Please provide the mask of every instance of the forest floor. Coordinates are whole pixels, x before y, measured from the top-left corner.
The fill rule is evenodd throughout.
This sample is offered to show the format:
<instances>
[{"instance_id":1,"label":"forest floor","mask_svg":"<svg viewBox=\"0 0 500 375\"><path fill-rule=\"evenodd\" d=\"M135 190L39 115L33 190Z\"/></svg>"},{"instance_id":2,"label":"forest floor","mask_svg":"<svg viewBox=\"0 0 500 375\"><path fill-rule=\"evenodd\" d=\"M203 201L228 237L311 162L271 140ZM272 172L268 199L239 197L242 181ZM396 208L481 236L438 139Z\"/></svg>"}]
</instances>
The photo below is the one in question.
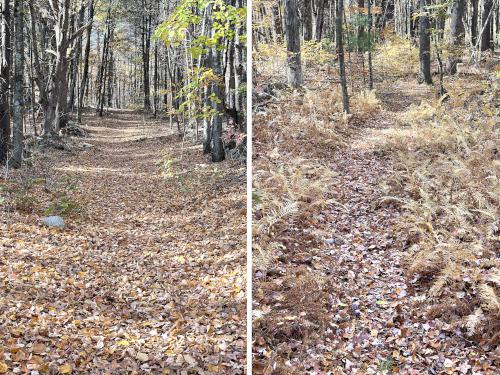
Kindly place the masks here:
<instances>
[{"instance_id":1,"label":"forest floor","mask_svg":"<svg viewBox=\"0 0 500 375\"><path fill-rule=\"evenodd\" d=\"M451 303L448 312L428 317L426 286L408 274L408 245L410 235L402 229L407 219L396 199L388 198L388 183L398 174L394 157L389 156L387 150L388 133L401 128L400 120L411 105L418 106L425 100L434 101L435 88L418 85L413 77L376 82L380 108L362 120L357 112L349 126L338 126L335 137L329 137L323 125L331 123L335 109L331 104L327 86L326 91L298 93L275 92L259 96L268 101L257 110L254 129L254 171L257 194L263 197L254 212L255 220L269 231L259 231L254 251L258 260L254 268L254 374L374 374L391 373L414 374L498 374L498 346L485 341L479 344L443 315L453 315L454 308ZM305 197L296 192L317 181L317 186ZM288 203L280 206L268 199L270 195L281 197ZM269 181L289 180L280 192ZM297 183L293 177L305 175L310 182ZM322 109L325 104L330 117L321 117ZM270 89L263 83L258 94ZM299 203L290 210L292 199ZM329 173L328 179L320 177L325 171ZM316 203L323 193L325 199ZM285 115L280 107L287 107Z\"/></svg>"},{"instance_id":2,"label":"forest floor","mask_svg":"<svg viewBox=\"0 0 500 375\"><path fill-rule=\"evenodd\" d=\"M67 151L49 150L34 157L33 166L11 174L8 180L0 180L8 193L0 218L0 373L50 373L113 374L136 373L146 374L195 373L199 374L242 373L245 365L245 248L246 232L245 167L239 164L228 162L213 165L202 153L201 147L186 141L185 146L161 122L130 111L113 111L109 117L100 118L88 116L84 121L89 138L72 139ZM48 207L50 212L65 212L65 229L49 229L41 224Z\"/></svg>"}]
</instances>

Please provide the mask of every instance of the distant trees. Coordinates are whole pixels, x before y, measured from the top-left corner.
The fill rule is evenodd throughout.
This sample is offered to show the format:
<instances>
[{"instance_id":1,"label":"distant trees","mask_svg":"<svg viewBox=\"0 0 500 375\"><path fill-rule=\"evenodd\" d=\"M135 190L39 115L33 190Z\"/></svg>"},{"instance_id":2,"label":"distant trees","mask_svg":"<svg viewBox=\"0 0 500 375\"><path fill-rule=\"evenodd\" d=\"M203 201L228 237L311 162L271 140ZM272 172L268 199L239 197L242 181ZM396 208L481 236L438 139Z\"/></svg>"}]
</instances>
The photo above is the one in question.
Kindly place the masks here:
<instances>
[{"instance_id":1,"label":"distant trees","mask_svg":"<svg viewBox=\"0 0 500 375\"><path fill-rule=\"evenodd\" d=\"M213 161L222 161L225 156L223 125L228 118L237 131L246 131L245 103L246 72L245 23L246 10L244 0L183 0L174 2L163 0L0 0L0 164L10 160L10 165L17 167L22 164L24 135L50 137L72 130L65 130L73 119L80 124L85 107L92 107L99 116L105 116L107 108L122 108L143 109L147 115L169 115L171 125L176 121L179 133L193 132L197 142L199 126L205 126L205 152L211 153ZM160 23L166 20L167 31L154 34ZM168 45L162 44L158 36L165 40L176 40Z\"/></svg>"},{"instance_id":2,"label":"distant trees","mask_svg":"<svg viewBox=\"0 0 500 375\"><path fill-rule=\"evenodd\" d=\"M192 128L197 138L199 126L203 126L203 137L204 153L211 153L212 161L217 162L224 160L225 156L223 137L223 121L228 114L230 123L241 131L245 130L244 84L246 73L245 65L246 55L242 40L245 35L245 27L246 11L241 0L224 1L220 0L183 0L171 12L166 21L160 24L154 35L164 41L169 59L167 68L171 81L170 89L172 93L170 97L172 104L171 115L177 116L180 132L185 133L187 129Z\"/></svg>"},{"instance_id":3,"label":"distant trees","mask_svg":"<svg viewBox=\"0 0 500 375\"><path fill-rule=\"evenodd\" d=\"M491 49L499 43L500 13L498 2L491 0L359 0L352 1L340 0L280 0L276 2L265 0L255 0L253 18L254 23L253 38L256 50L260 44L279 44L285 41L288 55L287 66L287 76L290 86L296 86L300 81L297 67L300 60L300 55L314 41L322 41L321 48L326 49L333 45L338 54L339 80L343 95L343 102L347 97L346 70L351 70L351 57L354 52L361 59L363 75L365 72L365 61L368 61L368 79L363 78L369 89L373 88L374 82L372 60L373 45L383 38L382 29L392 28L395 34L408 39L419 48L419 57L420 65L417 79L421 82L432 84L433 67L441 73L455 74L464 54L469 52L472 60L476 60L481 51ZM349 60L346 67L343 55L341 45L347 51ZM444 69L443 56L448 58Z\"/></svg>"}]
</instances>

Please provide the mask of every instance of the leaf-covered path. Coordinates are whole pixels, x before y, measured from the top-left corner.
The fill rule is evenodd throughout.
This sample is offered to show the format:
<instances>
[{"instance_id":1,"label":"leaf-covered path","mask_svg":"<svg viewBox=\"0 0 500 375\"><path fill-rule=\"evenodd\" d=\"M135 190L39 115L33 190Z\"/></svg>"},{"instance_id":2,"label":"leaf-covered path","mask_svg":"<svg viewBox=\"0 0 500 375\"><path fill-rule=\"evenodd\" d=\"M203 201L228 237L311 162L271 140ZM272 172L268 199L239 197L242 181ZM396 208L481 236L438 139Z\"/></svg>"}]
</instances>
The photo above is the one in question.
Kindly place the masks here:
<instances>
[{"instance_id":1,"label":"leaf-covered path","mask_svg":"<svg viewBox=\"0 0 500 375\"><path fill-rule=\"evenodd\" d=\"M403 211L389 194L387 186L397 172L386 150L387 133L398 126L397 119L412 104L419 105L423 98L430 96L429 89L411 82L403 81L386 87L377 94L383 101L381 111L366 121L357 120L345 143L316 161L334 172L328 197L335 202L322 209L316 209L308 218L293 221L283 233L284 244L276 260L268 270L256 272L254 283L254 315L255 321L254 374L379 374L386 373L417 374L495 374L496 364L490 348L487 352L455 325L438 318L431 319L425 314L430 305L425 296L426 290L406 273L404 262L408 247L407 240L409 235L402 225L405 219ZM258 126L273 126L263 122Z\"/></svg>"},{"instance_id":2,"label":"leaf-covered path","mask_svg":"<svg viewBox=\"0 0 500 375\"><path fill-rule=\"evenodd\" d=\"M71 152L51 151L44 165L49 165L56 179L76 178L78 189L74 197L82 211L67 217L65 230L49 229L41 225L41 211L36 209L32 214L0 212L0 373L27 373L31 370L41 373L123 374L128 373L175 373L179 369L202 373L242 374L245 361L245 296L244 292L245 216L245 169L228 163L211 164L198 147L187 141L183 151L179 140L162 124L130 111L114 111L111 117L102 119L90 117L85 120L91 138L83 140L94 146ZM169 160L175 160L166 178L159 173L158 161L167 150Z\"/></svg>"}]
</instances>

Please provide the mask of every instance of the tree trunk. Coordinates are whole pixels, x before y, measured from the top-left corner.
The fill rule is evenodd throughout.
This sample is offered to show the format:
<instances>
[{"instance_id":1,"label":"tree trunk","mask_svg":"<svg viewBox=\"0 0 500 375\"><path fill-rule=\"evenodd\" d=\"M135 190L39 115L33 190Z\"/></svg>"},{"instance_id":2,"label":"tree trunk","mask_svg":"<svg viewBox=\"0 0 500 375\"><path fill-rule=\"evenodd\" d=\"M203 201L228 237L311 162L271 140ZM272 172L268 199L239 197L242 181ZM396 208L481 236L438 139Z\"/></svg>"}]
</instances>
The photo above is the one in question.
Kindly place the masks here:
<instances>
[{"instance_id":1,"label":"tree trunk","mask_svg":"<svg viewBox=\"0 0 500 375\"><path fill-rule=\"evenodd\" d=\"M303 13L303 36L305 41L309 41L312 40L313 34L312 36L313 31L312 22L313 4L313 0L304 0L303 2L304 6Z\"/></svg>"},{"instance_id":2,"label":"tree trunk","mask_svg":"<svg viewBox=\"0 0 500 375\"><path fill-rule=\"evenodd\" d=\"M344 55L343 36L343 32L342 28L343 24L344 4L344 0L337 0L336 28L336 38L337 50L339 66L339 72L341 84L343 101L343 109L345 113L349 113L349 100L347 88L347 84L345 66Z\"/></svg>"},{"instance_id":3,"label":"tree trunk","mask_svg":"<svg viewBox=\"0 0 500 375\"><path fill-rule=\"evenodd\" d=\"M13 83L14 87L13 92L13 139L12 146L13 150L10 164L15 168L19 168L22 163L24 123L24 97L23 84L24 62L24 13L23 0L14 0L14 72Z\"/></svg>"},{"instance_id":4,"label":"tree trunk","mask_svg":"<svg viewBox=\"0 0 500 375\"><path fill-rule=\"evenodd\" d=\"M372 14L371 1L373 0L367 0L368 2L368 61L369 75L368 79L369 87L370 90L373 90L373 73L372 52Z\"/></svg>"},{"instance_id":5,"label":"tree trunk","mask_svg":"<svg viewBox=\"0 0 500 375\"><path fill-rule=\"evenodd\" d=\"M212 162L222 162L225 158L225 152L222 138L223 132L222 122L224 109L223 108L223 97L224 93L219 82L214 82L212 85L212 92L217 99L212 101L212 105L214 112L211 129L211 150ZM210 59L213 71L216 76L223 78L222 59L222 52L215 46L212 50L212 58ZM215 30L212 27L212 32L214 37Z\"/></svg>"},{"instance_id":6,"label":"tree trunk","mask_svg":"<svg viewBox=\"0 0 500 375\"><path fill-rule=\"evenodd\" d=\"M10 0L1 0L0 7L1 14L0 33L1 43L0 66L0 163L6 162L10 140L11 131L10 122L9 90L11 63L10 25Z\"/></svg>"},{"instance_id":7,"label":"tree trunk","mask_svg":"<svg viewBox=\"0 0 500 375\"><path fill-rule=\"evenodd\" d=\"M151 109L150 88L150 79L149 75L150 71L150 56L151 34L151 10L146 8L146 2L143 0L144 10L146 13L142 18L142 28L141 32L142 40L142 50L143 72L143 76L144 110L148 111Z\"/></svg>"},{"instance_id":8,"label":"tree trunk","mask_svg":"<svg viewBox=\"0 0 500 375\"><path fill-rule=\"evenodd\" d=\"M71 76L69 93L70 95L68 101L68 109L73 112L75 108L75 104L76 88L78 77L78 71L80 60L82 45L82 36L79 36L77 39L73 58L71 59L70 76ZM85 6L82 1L81 7L80 5L79 15L76 28L75 29L77 30L83 26L85 14Z\"/></svg>"},{"instance_id":9,"label":"tree trunk","mask_svg":"<svg viewBox=\"0 0 500 375\"><path fill-rule=\"evenodd\" d=\"M481 37L481 46L480 44L481 51L485 51L493 48L493 43L492 26L491 28L492 22L493 0L484 0L482 16L481 29L482 32Z\"/></svg>"},{"instance_id":10,"label":"tree trunk","mask_svg":"<svg viewBox=\"0 0 500 375\"><path fill-rule=\"evenodd\" d=\"M420 71L420 75L419 80L428 84L432 84L431 67L430 42L430 25L429 20L425 6L429 4L425 2L429 0L419 0L420 7L419 32L419 49Z\"/></svg>"},{"instance_id":11,"label":"tree trunk","mask_svg":"<svg viewBox=\"0 0 500 375\"><path fill-rule=\"evenodd\" d=\"M472 0L472 6L471 29L471 34L472 44L475 48L477 42L478 32L478 16L479 0Z\"/></svg>"},{"instance_id":12,"label":"tree trunk","mask_svg":"<svg viewBox=\"0 0 500 375\"><path fill-rule=\"evenodd\" d=\"M78 123L82 123L81 122L82 111L84 98L88 80L89 64L89 59L91 42L92 26L94 15L94 0L89 0L89 4L88 6L89 10L88 17L88 21L90 24L87 29L85 53L84 58L84 64L82 77L80 85L80 89L78 103L78 113L77 117L78 119Z\"/></svg>"},{"instance_id":13,"label":"tree trunk","mask_svg":"<svg viewBox=\"0 0 500 375\"><path fill-rule=\"evenodd\" d=\"M288 55L287 59L288 67L288 83L293 87L300 87L303 83L303 79L301 61L300 38L300 29L298 13L297 0L284 0L285 14L285 24L287 44L287 53Z\"/></svg>"},{"instance_id":14,"label":"tree trunk","mask_svg":"<svg viewBox=\"0 0 500 375\"><path fill-rule=\"evenodd\" d=\"M466 0L455 0L452 5L451 11L450 34L449 41L451 54L447 62L447 69L448 74L452 75L457 72L457 64L461 62L460 55L461 51L460 48L463 44L465 32L465 28L463 20L465 14L466 6Z\"/></svg>"}]
</instances>

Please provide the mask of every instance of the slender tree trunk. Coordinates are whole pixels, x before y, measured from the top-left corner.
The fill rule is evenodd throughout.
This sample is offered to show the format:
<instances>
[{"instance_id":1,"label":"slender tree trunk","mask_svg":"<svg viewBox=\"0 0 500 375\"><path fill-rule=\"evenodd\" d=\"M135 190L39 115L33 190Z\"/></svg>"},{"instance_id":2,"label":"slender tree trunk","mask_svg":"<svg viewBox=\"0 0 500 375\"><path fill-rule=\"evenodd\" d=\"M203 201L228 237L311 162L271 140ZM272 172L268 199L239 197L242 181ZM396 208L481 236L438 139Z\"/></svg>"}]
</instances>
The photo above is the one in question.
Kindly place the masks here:
<instances>
[{"instance_id":1,"label":"slender tree trunk","mask_svg":"<svg viewBox=\"0 0 500 375\"><path fill-rule=\"evenodd\" d=\"M350 112L349 105L349 99L348 95L346 74L345 67L344 55L343 36L343 32L342 28L343 24L344 6L344 0L337 0L336 28L336 38L337 50L339 66L339 72L341 84L343 101L343 108L344 112L348 113Z\"/></svg>"},{"instance_id":2,"label":"slender tree trunk","mask_svg":"<svg viewBox=\"0 0 500 375\"><path fill-rule=\"evenodd\" d=\"M77 38L74 55L71 61L70 76L71 74L70 87L69 92L70 96L68 102L68 109L73 112L75 108L76 87L78 79L78 70L80 63L81 52L82 46L82 35ZM85 6L83 2L80 7L78 20L76 30L77 30L83 26L85 15Z\"/></svg>"},{"instance_id":3,"label":"slender tree trunk","mask_svg":"<svg viewBox=\"0 0 500 375\"><path fill-rule=\"evenodd\" d=\"M293 87L298 87L303 84L303 80L301 60L300 37L300 29L298 13L297 0L284 0L285 16L285 24L287 44L287 50L288 58L287 56L288 70L288 83Z\"/></svg>"},{"instance_id":4,"label":"slender tree trunk","mask_svg":"<svg viewBox=\"0 0 500 375\"><path fill-rule=\"evenodd\" d=\"M372 6L371 4L372 0L367 0L368 2L368 61L369 75L368 79L369 87L370 90L373 90L373 73L372 52L372 47L373 49L372 42Z\"/></svg>"},{"instance_id":5,"label":"slender tree trunk","mask_svg":"<svg viewBox=\"0 0 500 375\"><path fill-rule=\"evenodd\" d=\"M477 42L478 32L478 22L479 0L472 0L472 7L471 28L471 34L472 44L475 48Z\"/></svg>"},{"instance_id":6,"label":"slender tree trunk","mask_svg":"<svg viewBox=\"0 0 500 375\"><path fill-rule=\"evenodd\" d=\"M157 117L158 111L159 102L158 101L159 79L159 65L158 56L159 58L158 51L158 44L159 43L155 42L154 49L154 67L153 78L154 94L153 101L154 113L154 117Z\"/></svg>"},{"instance_id":7,"label":"slender tree trunk","mask_svg":"<svg viewBox=\"0 0 500 375\"><path fill-rule=\"evenodd\" d=\"M13 149L11 163L12 167L19 168L22 163L24 124L24 95L23 84L24 62L24 0L14 0L14 72L13 83L14 87L13 94L13 138L12 147Z\"/></svg>"},{"instance_id":8,"label":"slender tree trunk","mask_svg":"<svg viewBox=\"0 0 500 375\"><path fill-rule=\"evenodd\" d=\"M481 46L480 44L481 51L485 51L493 48L493 40L492 29L491 25L492 25L493 0L484 0L483 7L481 27L482 34L481 35Z\"/></svg>"},{"instance_id":9,"label":"slender tree trunk","mask_svg":"<svg viewBox=\"0 0 500 375\"><path fill-rule=\"evenodd\" d=\"M457 72L457 64L461 61L460 57L460 53L462 52L460 48L463 44L465 32L465 28L463 20L465 14L466 6L466 0L455 0L452 5L451 12L450 32L449 41L450 49L451 53L449 58L448 58L446 70L451 76Z\"/></svg>"},{"instance_id":10,"label":"slender tree trunk","mask_svg":"<svg viewBox=\"0 0 500 375\"><path fill-rule=\"evenodd\" d=\"M144 108L147 112L151 109L150 88L150 56L151 34L151 23L152 19L151 14L151 9L146 9L146 1L143 1L144 8L146 13L143 17L142 27L143 27L141 34L142 34L142 50L143 72L143 78Z\"/></svg>"},{"instance_id":11,"label":"slender tree trunk","mask_svg":"<svg viewBox=\"0 0 500 375\"><path fill-rule=\"evenodd\" d=\"M0 164L6 162L7 158L11 132L10 121L9 88L11 64L11 60L10 23L10 0L1 0L0 7L1 14L0 33L1 43L0 66Z\"/></svg>"},{"instance_id":12,"label":"slender tree trunk","mask_svg":"<svg viewBox=\"0 0 500 375\"><path fill-rule=\"evenodd\" d=\"M304 41L308 41L312 40L313 36L312 17L313 9L313 0L303 0L304 7L303 10L303 31Z\"/></svg>"},{"instance_id":13,"label":"slender tree trunk","mask_svg":"<svg viewBox=\"0 0 500 375\"><path fill-rule=\"evenodd\" d=\"M419 28L419 45L420 75L419 80L428 84L432 84L431 67L430 37L430 27L429 18L427 14L426 5L428 5L426 0L419 0L420 7Z\"/></svg>"},{"instance_id":14,"label":"slender tree trunk","mask_svg":"<svg viewBox=\"0 0 500 375\"><path fill-rule=\"evenodd\" d=\"M223 130L222 124L224 108L223 107L223 97L224 93L219 82L212 83L212 92L217 100L213 100L212 103L213 109L215 113L212 120L211 139L211 143L212 145L211 150L212 162L222 162L225 158L225 154L224 145L222 140ZM215 75L223 78L222 57L221 51L214 47L212 51L211 65ZM215 29L211 31L215 34Z\"/></svg>"},{"instance_id":15,"label":"slender tree trunk","mask_svg":"<svg viewBox=\"0 0 500 375\"><path fill-rule=\"evenodd\" d=\"M80 85L80 89L78 103L78 113L77 115L78 123L81 123L82 113L84 98L88 80L90 48L91 44L92 25L94 16L94 0L89 0L88 10L88 21L90 24L86 32L86 42L85 53L83 62L84 64L82 77Z\"/></svg>"}]
</instances>

